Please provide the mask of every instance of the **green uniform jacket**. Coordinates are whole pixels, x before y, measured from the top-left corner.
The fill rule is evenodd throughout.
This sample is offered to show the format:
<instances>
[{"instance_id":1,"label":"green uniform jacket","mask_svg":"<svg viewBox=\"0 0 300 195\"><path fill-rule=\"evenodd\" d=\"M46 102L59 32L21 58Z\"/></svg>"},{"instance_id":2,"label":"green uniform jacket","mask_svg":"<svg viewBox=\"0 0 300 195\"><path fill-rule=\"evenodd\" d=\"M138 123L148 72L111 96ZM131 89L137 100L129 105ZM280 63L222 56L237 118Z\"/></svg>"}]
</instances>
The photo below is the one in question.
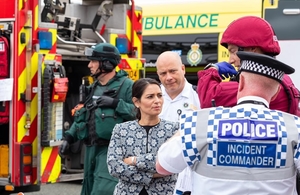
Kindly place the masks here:
<instances>
[{"instance_id":1,"label":"green uniform jacket","mask_svg":"<svg viewBox=\"0 0 300 195\"><path fill-rule=\"evenodd\" d=\"M91 97L89 102L85 102L88 104L95 100L99 97L103 95L103 92L108 91L112 92L107 96L113 97L119 99L118 105L115 109L108 107L96 108L95 113L95 118L96 132L99 138L110 140L113 128L114 128L115 124L120 123L126 121L135 119L134 106L132 102L132 89L133 81L127 77L129 76L125 71L121 70L116 73L116 75L105 85L101 85L97 80L91 85L90 90L93 94L89 95ZM90 113L85 107L75 112L74 122L69 130L64 133L66 137L72 136L74 142L75 140L87 138L89 132L87 127L88 119ZM121 83L123 85L120 87Z\"/></svg>"},{"instance_id":2,"label":"green uniform jacket","mask_svg":"<svg viewBox=\"0 0 300 195\"><path fill-rule=\"evenodd\" d=\"M89 95L90 99L85 105L89 105L100 96L104 93L108 96L119 99L117 106L115 109L109 107L97 108L96 107L94 116L95 128L88 128L90 111L84 107L77 111L76 112L74 118L74 122L69 130L65 132L65 138L69 143L81 139L85 139L95 135L95 129L97 137L103 139L110 140L115 124L134 119L135 117L134 106L132 102L132 89L133 81L129 79L127 73L121 70L105 85L102 85L97 81L92 84L90 88L91 95ZM100 195L98 194L112 195L116 184L117 184L117 179L112 177L109 173L106 162L107 156L107 146L91 145L86 148L84 164L84 176L81 195Z\"/></svg>"}]
</instances>

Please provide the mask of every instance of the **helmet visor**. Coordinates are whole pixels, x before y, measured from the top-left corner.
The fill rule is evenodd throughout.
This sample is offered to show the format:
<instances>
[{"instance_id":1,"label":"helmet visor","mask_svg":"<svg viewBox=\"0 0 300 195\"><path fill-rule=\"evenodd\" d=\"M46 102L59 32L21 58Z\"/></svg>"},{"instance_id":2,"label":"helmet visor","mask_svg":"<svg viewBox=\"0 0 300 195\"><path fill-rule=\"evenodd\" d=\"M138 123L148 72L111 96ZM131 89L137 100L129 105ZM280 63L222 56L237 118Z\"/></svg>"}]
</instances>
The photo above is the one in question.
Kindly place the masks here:
<instances>
[{"instance_id":1,"label":"helmet visor","mask_svg":"<svg viewBox=\"0 0 300 195\"><path fill-rule=\"evenodd\" d=\"M85 47L85 53L84 51L85 57L86 55L88 59L91 60L99 60L102 58L99 56L95 56L94 48L92 47L93 48Z\"/></svg>"}]
</instances>

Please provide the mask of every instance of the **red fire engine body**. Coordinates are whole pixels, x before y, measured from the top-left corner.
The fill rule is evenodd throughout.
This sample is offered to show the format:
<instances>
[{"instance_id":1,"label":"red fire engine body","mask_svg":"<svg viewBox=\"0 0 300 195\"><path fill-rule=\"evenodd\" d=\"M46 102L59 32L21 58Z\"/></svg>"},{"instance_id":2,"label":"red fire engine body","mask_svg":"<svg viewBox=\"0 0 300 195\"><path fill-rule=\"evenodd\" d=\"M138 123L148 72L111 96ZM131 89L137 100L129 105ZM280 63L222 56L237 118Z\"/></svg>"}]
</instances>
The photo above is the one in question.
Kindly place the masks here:
<instances>
[{"instance_id":1,"label":"red fire engine body","mask_svg":"<svg viewBox=\"0 0 300 195\"><path fill-rule=\"evenodd\" d=\"M62 142L63 131L69 128L72 122L72 117L68 117L72 108L78 103L79 89L83 78L90 74L87 67L88 61L84 54L84 49L101 42L110 42L119 48L122 59L117 68L127 70L131 79L136 80L143 76L143 61L141 57L142 41L142 9L134 5L134 1L124 0L83 0L81 4L72 4L65 0L3 0L0 5L5 9L0 14L0 70L7 70L7 74L0 71L0 129L1 133L0 144L0 194L10 191L39 191L41 183L53 183L67 180L82 179L83 169L81 143L73 154L64 161L58 156L58 147Z\"/></svg>"}]
</instances>

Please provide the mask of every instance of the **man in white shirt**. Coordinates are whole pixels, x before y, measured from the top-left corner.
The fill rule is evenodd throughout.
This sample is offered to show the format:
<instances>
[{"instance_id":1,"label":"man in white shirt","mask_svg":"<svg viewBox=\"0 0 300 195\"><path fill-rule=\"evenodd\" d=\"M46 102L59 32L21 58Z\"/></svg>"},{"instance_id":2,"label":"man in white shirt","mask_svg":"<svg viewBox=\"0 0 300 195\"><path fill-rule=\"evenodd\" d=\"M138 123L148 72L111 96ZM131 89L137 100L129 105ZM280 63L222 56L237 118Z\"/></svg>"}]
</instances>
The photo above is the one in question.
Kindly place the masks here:
<instances>
[{"instance_id":1,"label":"man in white shirt","mask_svg":"<svg viewBox=\"0 0 300 195\"><path fill-rule=\"evenodd\" d=\"M161 85L164 101L163 108L160 117L166 120L175 121L179 121L180 115L186 111L196 110L200 109L200 104L198 96L192 85L186 80L185 75L185 67L178 53L170 51L166 51L161 54L157 59L156 63L157 73L162 86ZM191 173L190 168L186 168L184 171L179 174L177 182L175 187L174 194L179 195L186 191L191 191L192 187L191 177Z\"/></svg>"},{"instance_id":2,"label":"man in white shirt","mask_svg":"<svg viewBox=\"0 0 300 195\"><path fill-rule=\"evenodd\" d=\"M181 128L178 133L160 147L157 157L156 169L159 174L168 175L174 173L178 173L188 167L192 167L193 183L192 195L214 195L265 194L280 195L284 194L297 195L296 186L296 175L300 170L300 118L296 116L280 111L268 109L270 102L275 99L280 90L280 84L285 74L290 74L294 72L293 68L269 56L250 52L239 51L235 54L241 61L238 78L239 84L237 98L237 105L231 108L215 107L184 113L180 120Z\"/></svg>"}]
</instances>

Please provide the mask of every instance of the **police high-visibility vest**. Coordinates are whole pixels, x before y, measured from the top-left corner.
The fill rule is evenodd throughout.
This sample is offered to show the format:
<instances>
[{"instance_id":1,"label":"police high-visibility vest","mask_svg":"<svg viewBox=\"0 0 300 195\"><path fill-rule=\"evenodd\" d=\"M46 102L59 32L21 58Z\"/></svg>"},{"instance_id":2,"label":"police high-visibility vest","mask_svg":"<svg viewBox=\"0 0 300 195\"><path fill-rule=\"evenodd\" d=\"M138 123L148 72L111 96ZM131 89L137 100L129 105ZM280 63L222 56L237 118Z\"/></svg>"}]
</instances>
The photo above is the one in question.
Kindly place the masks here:
<instances>
[{"instance_id":1,"label":"police high-visibility vest","mask_svg":"<svg viewBox=\"0 0 300 195\"><path fill-rule=\"evenodd\" d=\"M193 193L199 195L240 194L296 194L295 182L296 172L295 164L300 167L299 148L300 119L295 116L278 111L273 111L258 105L252 106L240 105L232 108L225 108L221 107L205 109L198 111L186 113L181 117L181 132L183 143L183 152L185 160L191 167L193 171Z\"/></svg>"}]
</instances>

